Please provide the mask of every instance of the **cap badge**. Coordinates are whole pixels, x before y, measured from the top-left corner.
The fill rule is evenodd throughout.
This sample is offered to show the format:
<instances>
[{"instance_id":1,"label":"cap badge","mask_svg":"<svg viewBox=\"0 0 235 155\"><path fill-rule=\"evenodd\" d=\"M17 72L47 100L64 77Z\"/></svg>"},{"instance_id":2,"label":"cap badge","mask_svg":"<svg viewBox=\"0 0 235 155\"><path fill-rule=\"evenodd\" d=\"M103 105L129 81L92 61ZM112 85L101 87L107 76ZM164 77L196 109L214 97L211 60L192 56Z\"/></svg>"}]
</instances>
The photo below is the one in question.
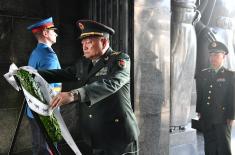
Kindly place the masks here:
<instances>
[{"instance_id":1,"label":"cap badge","mask_svg":"<svg viewBox=\"0 0 235 155\"><path fill-rule=\"evenodd\" d=\"M79 23L79 28L82 30L84 30L84 25L81 23Z\"/></svg>"},{"instance_id":2,"label":"cap badge","mask_svg":"<svg viewBox=\"0 0 235 155\"><path fill-rule=\"evenodd\" d=\"M213 47L216 47L217 46L216 42L215 42L211 43L212 48Z\"/></svg>"}]
</instances>

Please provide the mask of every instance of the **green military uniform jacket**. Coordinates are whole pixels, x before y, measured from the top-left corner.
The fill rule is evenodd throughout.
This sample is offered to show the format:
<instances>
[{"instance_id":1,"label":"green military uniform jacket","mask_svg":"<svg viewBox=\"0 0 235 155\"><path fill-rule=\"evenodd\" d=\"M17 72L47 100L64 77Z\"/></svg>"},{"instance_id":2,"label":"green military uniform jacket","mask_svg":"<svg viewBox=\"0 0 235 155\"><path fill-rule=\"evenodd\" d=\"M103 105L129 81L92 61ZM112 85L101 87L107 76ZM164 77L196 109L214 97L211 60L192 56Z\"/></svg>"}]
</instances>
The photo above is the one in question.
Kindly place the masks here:
<instances>
[{"instance_id":1,"label":"green military uniform jacket","mask_svg":"<svg viewBox=\"0 0 235 155\"><path fill-rule=\"evenodd\" d=\"M196 112L201 114L201 119L205 122L203 126L207 129L210 128L213 124L217 124L226 122L227 119L233 120L235 117L235 87L234 72L228 70L223 67L221 67L217 73L212 69L210 68L202 70L196 77L197 99L196 108Z\"/></svg>"},{"instance_id":2,"label":"green military uniform jacket","mask_svg":"<svg viewBox=\"0 0 235 155\"><path fill-rule=\"evenodd\" d=\"M83 137L79 137L88 144L92 145L92 147L103 148L109 147L118 151L122 155L123 147L127 144L133 141L137 141L139 131L134 113L133 112L130 100L130 59L127 54L119 52L114 52L110 47L107 51L95 65L91 70L90 67L92 62L89 60L84 58L76 63L75 65L65 69L41 71L38 72L49 82L77 81L85 91L86 95L89 99L89 101L84 103L79 103L79 112L80 128L79 132Z\"/></svg>"}]
</instances>

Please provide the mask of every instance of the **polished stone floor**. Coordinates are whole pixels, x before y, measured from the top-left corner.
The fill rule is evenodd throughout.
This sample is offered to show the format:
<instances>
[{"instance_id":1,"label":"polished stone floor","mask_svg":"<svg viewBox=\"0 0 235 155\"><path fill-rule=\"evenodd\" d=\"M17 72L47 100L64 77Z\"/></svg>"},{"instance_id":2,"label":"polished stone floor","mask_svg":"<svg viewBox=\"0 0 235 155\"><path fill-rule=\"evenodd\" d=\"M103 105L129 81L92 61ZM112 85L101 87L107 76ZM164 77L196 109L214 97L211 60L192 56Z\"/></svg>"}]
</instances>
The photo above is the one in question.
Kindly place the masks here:
<instances>
[{"instance_id":1,"label":"polished stone floor","mask_svg":"<svg viewBox=\"0 0 235 155\"><path fill-rule=\"evenodd\" d=\"M192 155L205 155L204 150L204 144L203 137L201 133L197 133L197 145L198 151L197 149L198 154L189 154ZM233 155L235 155L235 123L234 121L232 132L232 139L231 146ZM29 151L31 150L27 150L27 151L15 154L13 155L30 155L33 154ZM62 154L66 153L64 152L66 152L65 150ZM0 155L2 155L1 153Z\"/></svg>"}]
</instances>

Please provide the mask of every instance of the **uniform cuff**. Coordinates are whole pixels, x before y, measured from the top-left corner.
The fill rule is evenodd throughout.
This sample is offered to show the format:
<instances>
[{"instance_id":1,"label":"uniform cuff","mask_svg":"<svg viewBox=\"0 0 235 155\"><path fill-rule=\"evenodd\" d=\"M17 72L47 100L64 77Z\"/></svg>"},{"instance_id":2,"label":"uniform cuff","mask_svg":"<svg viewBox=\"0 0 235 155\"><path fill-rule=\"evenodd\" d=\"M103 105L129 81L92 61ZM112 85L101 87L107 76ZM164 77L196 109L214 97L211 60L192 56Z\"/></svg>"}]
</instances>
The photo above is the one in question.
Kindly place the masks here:
<instances>
[{"instance_id":1,"label":"uniform cuff","mask_svg":"<svg viewBox=\"0 0 235 155\"><path fill-rule=\"evenodd\" d=\"M69 92L73 92L71 93L78 95L78 101L81 102L88 102L89 100L89 98L86 94L86 92L84 88L80 88L72 90Z\"/></svg>"}]
</instances>

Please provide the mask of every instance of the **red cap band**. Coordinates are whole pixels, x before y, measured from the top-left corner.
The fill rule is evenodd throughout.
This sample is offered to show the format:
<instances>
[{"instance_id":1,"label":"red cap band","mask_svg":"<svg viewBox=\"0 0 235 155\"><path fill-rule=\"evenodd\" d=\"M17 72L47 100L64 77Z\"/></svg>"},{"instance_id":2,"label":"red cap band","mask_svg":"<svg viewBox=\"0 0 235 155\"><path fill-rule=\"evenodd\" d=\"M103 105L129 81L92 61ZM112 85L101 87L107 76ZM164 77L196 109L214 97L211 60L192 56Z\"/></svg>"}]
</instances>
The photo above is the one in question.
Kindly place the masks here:
<instances>
[{"instance_id":1,"label":"red cap band","mask_svg":"<svg viewBox=\"0 0 235 155\"><path fill-rule=\"evenodd\" d=\"M55 26L54 25L53 23L47 23L45 24L40 26L34 29L32 29L32 32L35 33L41 31L46 28L50 28Z\"/></svg>"}]
</instances>

